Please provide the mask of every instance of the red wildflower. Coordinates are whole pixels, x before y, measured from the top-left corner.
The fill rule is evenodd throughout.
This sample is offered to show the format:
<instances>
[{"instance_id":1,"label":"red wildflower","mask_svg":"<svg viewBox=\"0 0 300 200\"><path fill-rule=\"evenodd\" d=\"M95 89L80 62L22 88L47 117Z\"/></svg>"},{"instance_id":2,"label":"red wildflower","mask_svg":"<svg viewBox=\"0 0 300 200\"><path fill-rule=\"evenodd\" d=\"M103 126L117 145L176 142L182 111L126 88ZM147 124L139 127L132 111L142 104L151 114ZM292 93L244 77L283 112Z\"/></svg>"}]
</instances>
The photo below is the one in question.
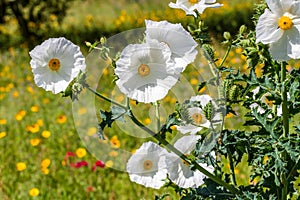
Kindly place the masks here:
<instances>
[{"instance_id":1,"label":"red wildflower","mask_svg":"<svg viewBox=\"0 0 300 200\"><path fill-rule=\"evenodd\" d=\"M85 167L83 166L88 166L88 162L84 161L80 161L75 163L70 163L70 166L76 168Z\"/></svg>"},{"instance_id":2,"label":"red wildflower","mask_svg":"<svg viewBox=\"0 0 300 200\"><path fill-rule=\"evenodd\" d=\"M92 171L95 171L97 167L104 168L105 167L105 163L103 161L99 160L97 160L94 164L92 168Z\"/></svg>"},{"instance_id":3,"label":"red wildflower","mask_svg":"<svg viewBox=\"0 0 300 200\"><path fill-rule=\"evenodd\" d=\"M94 191L94 187L92 186L88 186L86 189L87 192L90 192Z\"/></svg>"}]
</instances>

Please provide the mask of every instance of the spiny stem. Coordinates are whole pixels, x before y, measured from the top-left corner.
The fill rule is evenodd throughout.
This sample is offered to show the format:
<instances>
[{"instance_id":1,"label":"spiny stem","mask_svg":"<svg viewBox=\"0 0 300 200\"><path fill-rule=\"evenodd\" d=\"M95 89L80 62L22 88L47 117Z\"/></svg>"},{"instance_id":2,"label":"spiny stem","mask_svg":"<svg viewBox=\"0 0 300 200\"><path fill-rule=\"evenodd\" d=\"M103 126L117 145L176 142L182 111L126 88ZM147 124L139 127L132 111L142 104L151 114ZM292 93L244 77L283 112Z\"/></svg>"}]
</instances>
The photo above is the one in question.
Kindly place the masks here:
<instances>
[{"instance_id":1,"label":"spiny stem","mask_svg":"<svg viewBox=\"0 0 300 200\"><path fill-rule=\"evenodd\" d=\"M104 96L95 90L88 86L85 86L86 88L97 96L111 103L124 109L127 110L127 107L117 102L116 102L113 100Z\"/></svg>"},{"instance_id":2,"label":"spiny stem","mask_svg":"<svg viewBox=\"0 0 300 200\"><path fill-rule=\"evenodd\" d=\"M287 90L285 85L286 73L286 66L285 62L282 62L281 65L281 76L282 92L281 91L282 99L282 114L283 126L284 130L283 133L284 137L288 137L289 133L289 113L287 101Z\"/></svg>"},{"instance_id":3,"label":"spiny stem","mask_svg":"<svg viewBox=\"0 0 300 200\"><path fill-rule=\"evenodd\" d=\"M228 155L230 167L231 172L232 176L233 184L236 185L237 185L236 180L234 169L233 160L232 155L229 151Z\"/></svg>"},{"instance_id":4,"label":"spiny stem","mask_svg":"<svg viewBox=\"0 0 300 200\"><path fill-rule=\"evenodd\" d=\"M283 137L285 137L285 138L289 136L289 113L287 101L287 91L285 83L286 77L286 64L285 62L281 62L281 85L282 107L282 112L283 130ZM282 173L281 176L281 180L283 185L281 197L282 200L286 200L287 199L288 183L287 177L285 173ZM286 156L286 152L283 152L283 158L284 160Z\"/></svg>"},{"instance_id":5,"label":"spiny stem","mask_svg":"<svg viewBox=\"0 0 300 200\"><path fill-rule=\"evenodd\" d=\"M155 109L156 113L157 125L157 131L159 131L161 127L160 120L160 116L159 105L160 107L159 102L155 102Z\"/></svg>"},{"instance_id":6,"label":"spiny stem","mask_svg":"<svg viewBox=\"0 0 300 200\"><path fill-rule=\"evenodd\" d=\"M218 67L218 68L222 67L225 62L225 61L227 58L231 49L231 45L232 47L231 43L231 41L228 46L225 54L223 58L222 57L222 62L221 63Z\"/></svg>"}]
</instances>

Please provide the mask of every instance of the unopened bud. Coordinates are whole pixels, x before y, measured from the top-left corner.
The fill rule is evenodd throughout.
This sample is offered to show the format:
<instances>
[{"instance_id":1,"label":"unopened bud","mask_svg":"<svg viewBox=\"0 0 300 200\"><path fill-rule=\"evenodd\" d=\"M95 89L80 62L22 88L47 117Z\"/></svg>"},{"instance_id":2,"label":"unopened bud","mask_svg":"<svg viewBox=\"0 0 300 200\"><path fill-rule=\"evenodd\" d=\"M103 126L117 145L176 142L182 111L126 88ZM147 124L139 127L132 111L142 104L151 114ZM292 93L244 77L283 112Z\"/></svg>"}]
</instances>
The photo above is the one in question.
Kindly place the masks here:
<instances>
[{"instance_id":1,"label":"unopened bud","mask_svg":"<svg viewBox=\"0 0 300 200\"><path fill-rule=\"evenodd\" d=\"M231 38L231 34L228 32L224 32L223 36L226 40L230 40Z\"/></svg>"},{"instance_id":2,"label":"unopened bud","mask_svg":"<svg viewBox=\"0 0 300 200\"><path fill-rule=\"evenodd\" d=\"M105 37L101 37L100 42L102 45L106 44L106 38Z\"/></svg>"},{"instance_id":3,"label":"unopened bud","mask_svg":"<svg viewBox=\"0 0 300 200\"><path fill-rule=\"evenodd\" d=\"M87 47L91 47L93 45L91 43L86 41L85 43Z\"/></svg>"},{"instance_id":4,"label":"unopened bud","mask_svg":"<svg viewBox=\"0 0 300 200\"><path fill-rule=\"evenodd\" d=\"M247 31L247 27L244 25L242 25L239 30L240 35L241 34L243 34Z\"/></svg>"}]
</instances>

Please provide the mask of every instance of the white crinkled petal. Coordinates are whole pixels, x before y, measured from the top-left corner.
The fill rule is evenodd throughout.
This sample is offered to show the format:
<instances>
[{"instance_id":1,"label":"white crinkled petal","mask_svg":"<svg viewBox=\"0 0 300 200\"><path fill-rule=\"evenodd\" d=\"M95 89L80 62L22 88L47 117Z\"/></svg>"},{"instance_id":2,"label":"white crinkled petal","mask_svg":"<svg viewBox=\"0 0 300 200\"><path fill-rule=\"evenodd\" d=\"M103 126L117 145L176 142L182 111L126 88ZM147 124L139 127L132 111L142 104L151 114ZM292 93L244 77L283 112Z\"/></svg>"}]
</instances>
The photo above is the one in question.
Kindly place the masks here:
<instances>
[{"instance_id":1,"label":"white crinkled petal","mask_svg":"<svg viewBox=\"0 0 300 200\"><path fill-rule=\"evenodd\" d=\"M171 50L172 54L172 58L174 58L176 62L176 66L179 68L180 72L184 70L187 65L193 62L198 52L196 48L197 48L198 44L194 40L190 34L183 28L181 24L173 24L166 21L154 22L156 21L146 20L146 41L153 39L157 40L164 43L168 45Z\"/></svg>"},{"instance_id":2,"label":"white crinkled petal","mask_svg":"<svg viewBox=\"0 0 300 200\"><path fill-rule=\"evenodd\" d=\"M121 91L129 97L138 101L146 103L154 102L161 99L165 97L172 86L174 86L180 77L180 73L178 69L175 65L171 57L171 52L167 45L159 42L155 40L150 40L146 43L140 44L135 44L129 45L122 51L121 56L117 62L117 66L115 70L115 73L119 78L116 83ZM141 64L145 64L149 66L150 70L150 74L146 76L142 76L138 74L138 69Z\"/></svg>"},{"instance_id":3,"label":"white crinkled petal","mask_svg":"<svg viewBox=\"0 0 300 200\"><path fill-rule=\"evenodd\" d=\"M282 16L284 13L284 11L282 5L282 0L266 0L266 2L271 11L278 16ZM283 0L285 1L287 0L285 0ZM288 0L289 1L291 0Z\"/></svg>"},{"instance_id":4,"label":"white crinkled petal","mask_svg":"<svg viewBox=\"0 0 300 200\"><path fill-rule=\"evenodd\" d=\"M195 134L203 128L201 127L200 127L190 124L189 124L185 126L176 126L178 131L179 131L184 134L188 133L193 134Z\"/></svg>"},{"instance_id":5,"label":"white crinkled petal","mask_svg":"<svg viewBox=\"0 0 300 200\"><path fill-rule=\"evenodd\" d=\"M300 25L298 25L291 28L291 29L287 31L287 37L289 40L288 39L287 49L287 53L290 58L295 59L299 59L300 57Z\"/></svg>"},{"instance_id":6,"label":"white crinkled petal","mask_svg":"<svg viewBox=\"0 0 300 200\"><path fill-rule=\"evenodd\" d=\"M274 43L271 43L270 46L270 51L272 58L278 61L286 61L292 59L288 56L288 52L292 51L291 50L290 43L289 45L288 38L285 36L287 35L283 35L281 39Z\"/></svg>"},{"instance_id":7,"label":"white crinkled petal","mask_svg":"<svg viewBox=\"0 0 300 200\"><path fill-rule=\"evenodd\" d=\"M51 38L45 41L40 45L37 46L31 51L29 53L32 58L30 62L34 76L35 83L40 87L44 88L47 91L52 91L52 93L56 94L65 90L71 81L78 75L80 71L84 71L86 67L85 63L85 59L80 51L79 47L68 40L62 37L60 38ZM54 58L59 59L60 63L60 68L56 71L52 71L48 66L49 61Z\"/></svg>"},{"instance_id":8,"label":"white crinkled petal","mask_svg":"<svg viewBox=\"0 0 300 200\"><path fill-rule=\"evenodd\" d=\"M217 3L212 4L212 3L207 2L203 3L200 2L196 4L193 6L193 9L197 9L197 10L201 15L205 10L207 8L218 8L222 6L223 6L223 4ZM208 3L210 4L207 4Z\"/></svg>"},{"instance_id":9,"label":"white crinkled petal","mask_svg":"<svg viewBox=\"0 0 300 200\"><path fill-rule=\"evenodd\" d=\"M195 147L198 141L201 137L202 136L196 135L187 135L182 137L175 142L174 147L176 148L184 154L187 154L191 152Z\"/></svg>"},{"instance_id":10,"label":"white crinkled petal","mask_svg":"<svg viewBox=\"0 0 300 200\"><path fill-rule=\"evenodd\" d=\"M142 145L130 158L127 163L126 168L130 178L130 180L137 183L146 186L144 187L149 187L157 189L164 185L163 179L166 179L167 173L166 167L165 160L161 159L161 155L166 153L166 150L156 144L152 142L147 142L142 144ZM144 161L151 161L153 165L151 169L144 169Z\"/></svg>"},{"instance_id":11,"label":"white crinkled petal","mask_svg":"<svg viewBox=\"0 0 300 200\"><path fill-rule=\"evenodd\" d=\"M265 11L260 17L257 24L256 29L256 42L261 42L265 44L268 44L276 42L282 37L284 31L279 28L278 27L278 17L269 10L267 9L265 9Z\"/></svg>"},{"instance_id":12,"label":"white crinkled petal","mask_svg":"<svg viewBox=\"0 0 300 200\"><path fill-rule=\"evenodd\" d=\"M207 177L206 176L200 172L196 170L197 171L192 171L189 166L185 165L181 159L176 155L173 153L167 153L164 155L164 159L166 159L168 173L170 180L180 187L185 188L194 188L198 187L204 183L203 179ZM207 165L203 164L199 164L203 167L208 171L212 173L214 169L212 166L207 167Z\"/></svg>"}]
</instances>

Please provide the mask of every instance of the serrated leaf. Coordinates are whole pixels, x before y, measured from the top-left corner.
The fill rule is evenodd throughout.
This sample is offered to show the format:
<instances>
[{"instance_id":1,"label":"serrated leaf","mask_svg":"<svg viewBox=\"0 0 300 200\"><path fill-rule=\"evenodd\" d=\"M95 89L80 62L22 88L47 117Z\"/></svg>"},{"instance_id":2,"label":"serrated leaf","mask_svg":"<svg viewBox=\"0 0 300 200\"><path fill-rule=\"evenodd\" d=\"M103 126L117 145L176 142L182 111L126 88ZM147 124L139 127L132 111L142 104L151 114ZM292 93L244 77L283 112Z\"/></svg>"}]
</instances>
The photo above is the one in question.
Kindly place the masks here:
<instances>
[{"instance_id":1,"label":"serrated leaf","mask_svg":"<svg viewBox=\"0 0 300 200\"><path fill-rule=\"evenodd\" d=\"M207 135L202 143L202 144L199 150L199 155L205 155L211 152L211 150L215 147L218 137L219 139L220 133L221 132L217 132L211 131L212 132Z\"/></svg>"},{"instance_id":2,"label":"serrated leaf","mask_svg":"<svg viewBox=\"0 0 300 200\"><path fill-rule=\"evenodd\" d=\"M127 114L128 116L128 112L127 110L121 107L116 106L112 106L111 108L112 118L114 120L119 120L123 122L125 122L124 115L126 115Z\"/></svg>"}]
</instances>

